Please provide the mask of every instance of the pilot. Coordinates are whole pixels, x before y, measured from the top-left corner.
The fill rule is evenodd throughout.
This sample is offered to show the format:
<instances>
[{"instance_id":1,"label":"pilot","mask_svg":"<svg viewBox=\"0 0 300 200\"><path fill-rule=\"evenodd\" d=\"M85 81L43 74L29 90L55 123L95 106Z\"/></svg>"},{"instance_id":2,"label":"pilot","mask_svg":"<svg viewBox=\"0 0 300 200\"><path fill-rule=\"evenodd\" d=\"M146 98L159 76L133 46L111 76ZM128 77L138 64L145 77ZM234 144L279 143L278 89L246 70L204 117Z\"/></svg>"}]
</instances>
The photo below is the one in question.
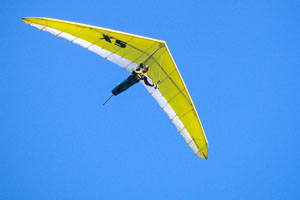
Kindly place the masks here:
<instances>
[{"instance_id":1,"label":"pilot","mask_svg":"<svg viewBox=\"0 0 300 200\"><path fill-rule=\"evenodd\" d=\"M154 88L157 89L157 84L153 83L150 83L148 79L147 73L149 69L149 67L148 66L143 64L144 63L140 63L138 67L134 69L133 70L130 76L113 89L112 92L115 96L126 90L133 85L141 80L143 80L146 85Z\"/></svg>"}]
</instances>

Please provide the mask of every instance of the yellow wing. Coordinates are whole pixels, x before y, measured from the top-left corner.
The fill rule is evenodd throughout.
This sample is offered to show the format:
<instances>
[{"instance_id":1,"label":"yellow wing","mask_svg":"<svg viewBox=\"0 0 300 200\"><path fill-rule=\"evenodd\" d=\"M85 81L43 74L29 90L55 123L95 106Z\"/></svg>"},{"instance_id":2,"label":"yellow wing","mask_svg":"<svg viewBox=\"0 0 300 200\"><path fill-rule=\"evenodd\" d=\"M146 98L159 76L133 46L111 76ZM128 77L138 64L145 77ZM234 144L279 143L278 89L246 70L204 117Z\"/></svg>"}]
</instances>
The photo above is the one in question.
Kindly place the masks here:
<instances>
[{"instance_id":1,"label":"yellow wing","mask_svg":"<svg viewBox=\"0 0 300 200\"><path fill-rule=\"evenodd\" d=\"M179 132L197 156L207 159L208 153L208 143L202 126L196 110L186 87L167 46L164 41L139 36L99 27L48 18L23 18L23 21L27 24L35 27L43 31L49 32L56 36L64 38L85 48L120 66L126 70L131 72L139 63L143 63L149 66L148 74L151 78L153 82L159 82L159 89L155 89L144 85L160 106L166 113Z\"/></svg>"}]
</instances>

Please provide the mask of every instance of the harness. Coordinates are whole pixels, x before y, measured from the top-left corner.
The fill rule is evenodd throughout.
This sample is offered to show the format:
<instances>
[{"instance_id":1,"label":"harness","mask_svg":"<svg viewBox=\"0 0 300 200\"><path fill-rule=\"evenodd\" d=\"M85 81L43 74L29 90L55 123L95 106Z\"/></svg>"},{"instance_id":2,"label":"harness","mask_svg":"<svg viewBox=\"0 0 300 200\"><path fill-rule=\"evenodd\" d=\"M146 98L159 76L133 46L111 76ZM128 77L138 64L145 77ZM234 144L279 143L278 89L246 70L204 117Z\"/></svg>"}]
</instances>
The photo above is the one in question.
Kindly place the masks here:
<instances>
[{"instance_id":1,"label":"harness","mask_svg":"<svg viewBox=\"0 0 300 200\"><path fill-rule=\"evenodd\" d=\"M137 73L136 76L138 80L144 79L145 75L142 73Z\"/></svg>"}]
</instances>

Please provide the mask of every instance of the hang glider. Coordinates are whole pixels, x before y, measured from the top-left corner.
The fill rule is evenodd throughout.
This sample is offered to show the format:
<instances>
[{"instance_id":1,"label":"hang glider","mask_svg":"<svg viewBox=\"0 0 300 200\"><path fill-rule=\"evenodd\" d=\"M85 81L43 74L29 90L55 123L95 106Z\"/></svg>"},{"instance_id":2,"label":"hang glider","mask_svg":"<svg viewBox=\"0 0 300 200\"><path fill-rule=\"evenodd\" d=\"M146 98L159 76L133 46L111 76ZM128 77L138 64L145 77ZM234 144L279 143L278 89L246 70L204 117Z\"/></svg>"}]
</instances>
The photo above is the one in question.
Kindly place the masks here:
<instances>
[{"instance_id":1,"label":"hang glider","mask_svg":"<svg viewBox=\"0 0 300 200\"><path fill-rule=\"evenodd\" d=\"M166 114L190 147L197 156L207 159L208 153L208 143L202 126L196 110L184 82L165 42L163 41L103 28L94 26L48 18L37 18L23 18L24 23L50 33L58 37L64 38L89 50L118 65L122 68L130 72L137 67L139 63L143 63L149 66L148 74L155 83L159 82L159 89L155 89L146 85L141 82Z\"/></svg>"}]
</instances>

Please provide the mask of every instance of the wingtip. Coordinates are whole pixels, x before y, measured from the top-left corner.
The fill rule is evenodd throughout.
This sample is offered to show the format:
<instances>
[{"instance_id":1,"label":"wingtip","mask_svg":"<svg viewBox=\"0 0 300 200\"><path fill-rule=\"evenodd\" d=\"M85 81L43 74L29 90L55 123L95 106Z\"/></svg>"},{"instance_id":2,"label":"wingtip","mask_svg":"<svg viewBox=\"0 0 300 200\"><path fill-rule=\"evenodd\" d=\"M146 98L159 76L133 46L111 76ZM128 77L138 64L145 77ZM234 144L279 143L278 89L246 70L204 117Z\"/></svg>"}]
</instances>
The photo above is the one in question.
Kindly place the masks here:
<instances>
[{"instance_id":1,"label":"wingtip","mask_svg":"<svg viewBox=\"0 0 300 200\"><path fill-rule=\"evenodd\" d=\"M206 161L208 159L208 155L206 155L202 152L197 152L196 155L201 158L204 158Z\"/></svg>"},{"instance_id":2,"label":"wingtip","mask_svg":"<svg viewBox=\"0 0 300 200\"><path fill-rule=\"evenodd\" d=\"M208 155L205 155L203 152L202 155L205 160L209 159L208 158Z\"/></svg>"},{"instance_id":3,"label":"wingtip","mask_svg":"<svg viewBox=\"0 0 300 200\"><path fill-rule=\"evenodd\" d=\"M28 17L22 17L22 21L27 24L29 23Z\"/></svg>"}]
</instances>

